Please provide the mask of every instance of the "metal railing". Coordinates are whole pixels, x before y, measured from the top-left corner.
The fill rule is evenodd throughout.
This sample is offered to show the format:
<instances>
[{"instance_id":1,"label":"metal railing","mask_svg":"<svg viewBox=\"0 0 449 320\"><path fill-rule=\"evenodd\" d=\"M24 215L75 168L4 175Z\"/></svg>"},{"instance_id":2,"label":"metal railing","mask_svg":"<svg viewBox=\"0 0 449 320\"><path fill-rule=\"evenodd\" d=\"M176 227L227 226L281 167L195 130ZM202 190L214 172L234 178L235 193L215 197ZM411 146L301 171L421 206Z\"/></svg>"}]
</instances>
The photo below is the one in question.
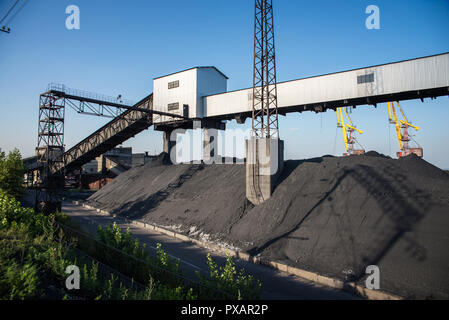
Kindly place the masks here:
<instances>
[{"instance_id":1,"label":"metal railing","mask_svg":"<svg viewBox=\"0 0 449 320\"><path fill-rule=\"evenodd\" d=\"M120 104L126 106L131 106L135 105L135 101L127 99L122 99L120 95L114 99L114 97L88 91L70 88L62 84L54 83L50 83L47 87L47 91L56 91L61 92L67 95L75 96L84 98L89 99L107 102L116 104Z\"/></svg>"}]
</instances>

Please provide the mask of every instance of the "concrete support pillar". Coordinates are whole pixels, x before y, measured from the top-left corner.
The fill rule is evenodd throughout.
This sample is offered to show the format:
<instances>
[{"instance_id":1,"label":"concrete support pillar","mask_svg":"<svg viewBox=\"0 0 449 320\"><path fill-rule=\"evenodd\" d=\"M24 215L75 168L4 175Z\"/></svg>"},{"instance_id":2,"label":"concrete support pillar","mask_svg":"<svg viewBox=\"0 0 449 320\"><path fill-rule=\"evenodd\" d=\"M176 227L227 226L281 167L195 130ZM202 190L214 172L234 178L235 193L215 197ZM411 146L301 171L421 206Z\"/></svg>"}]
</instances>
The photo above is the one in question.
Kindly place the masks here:
<instances>
[{"instance_id":1,"label":"concrete support pillar","mask_svg":"<svg viewBox=\"0 0 449 320\"><path fill-rule=\"evenodd\" d=\"M208 123L204 124L203 133L203 162L207 164L211 164L215 162L217 163L221 163L221 159L219 158L218 149L218 130L225 130L225 124L221 122L214 122L212 123Z\"/></svg>"},{"instance_id":2,"label":"concrete support pillar","mask_svg":"<svg viewBox=\"0 0 449 320\"><path fill-rule=\"evenodd\" d=\"M255 205L258 205L270 198L276 184L276 183L282 172L284 163L284 143L281 139L261 138L252 137L246 141L246 196L249 201Z\"/></svg>"},{"instance_id":3,"label":"concrete support pillar","mask_svg":"<svg viewBox=\"0 0 449 320\"><path fill-rule=\"evenodd\" d=\"M176 146L177 134L175 130L171 129L172 130L167 130L163 131L163 152L167 153L172 161L176 161Z\"/></svg>"},{"instance_id":4,"label":"concrete support pillar","mask_svg":"<svg viewBox=\"0 0 449 320\"><path fill-rule=\"evenodd\" d=\"M203 159L204 163L209 164L213 163L215 158L215 155L219 153L217 151L218 145L218 130L214 128L204 128L203 131Z\"/></svg>"}]
</instances>

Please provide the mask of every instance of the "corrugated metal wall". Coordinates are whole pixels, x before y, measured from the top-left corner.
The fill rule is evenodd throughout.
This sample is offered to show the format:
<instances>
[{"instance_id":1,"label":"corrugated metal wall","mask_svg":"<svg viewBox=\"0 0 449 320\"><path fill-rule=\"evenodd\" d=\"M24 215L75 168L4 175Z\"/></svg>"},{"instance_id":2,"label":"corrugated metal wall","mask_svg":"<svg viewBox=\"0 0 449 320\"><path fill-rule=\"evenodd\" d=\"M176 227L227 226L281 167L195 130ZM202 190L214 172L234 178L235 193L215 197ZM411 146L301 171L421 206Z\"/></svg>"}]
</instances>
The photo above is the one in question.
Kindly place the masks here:
<instances>
[{"instance_id":1,"label":"corrugated metal wall","mask_svg":"<svg viewBox=\"0 0 449 320\"><path fill-rule=\"evenodd\" d=\"M196 69L189 70L160 78L154 80L154 95L153 106L154 110L172 113L182 115L183 111L183 104L188 104L190 109L189 113L192 116L196 116L197 101L196 95L197 81ZM155 115L154 120L155 123L171 120L173 119L163 116L162 117ZM179 108L176 110L168 110L168 104L172 103L179 103ZM168 84L175 81L179 81L179 87L168 89Z\"/></svg>"},{"instance_id":2,"label":"corrugated metal wall","mask_svg":"<svg viewBox=\"0 0 449 320\"><path fill-rule=\"evenodd\" d=\"M383 65L326 75L285 82L278 84L278 108L284 108L293 106L315 104L341 100L346 100L379 95L437 88L449 86L449 54L433 56ZM203 97L206 118L221 115L248 112L252 110L251 89L246 89L227 93Z\"/></svg>"},{"instance_id":3,"label":"corrugated metal wall","mask_svg":"<svg viewBox=\"0 0 449 320\"><path fill-rule=\"evenodd\" d=\"M183 105L189 105L189 118L200 118L204 116L203 105L203 96L227 91L227 79L214 68L208 67L198 67L159 78L154 80L154 96L153 107L156 110L183 115ZM155 115L155 123L171 120L169 117L160 117ZM168 110L168 104L178 103L180 108L173 110ZM177 86L169 89L169 83L177 82Z\"/></svg>"}]
</instances>

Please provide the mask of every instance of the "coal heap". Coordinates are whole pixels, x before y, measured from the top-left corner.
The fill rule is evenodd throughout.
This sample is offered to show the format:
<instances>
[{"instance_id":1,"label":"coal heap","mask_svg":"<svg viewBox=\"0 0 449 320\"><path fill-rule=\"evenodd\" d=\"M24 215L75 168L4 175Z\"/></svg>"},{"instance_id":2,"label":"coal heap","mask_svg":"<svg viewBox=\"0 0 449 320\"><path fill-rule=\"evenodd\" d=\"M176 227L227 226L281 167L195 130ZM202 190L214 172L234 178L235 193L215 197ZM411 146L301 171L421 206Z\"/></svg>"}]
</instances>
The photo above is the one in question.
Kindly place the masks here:
<instances>
[{"instance_id":1,"label":"coal heap","mask_svg":"<svg viewBox=\"0 0 449 320\"><path fill-rule=\"evenodd\" d=\"M253 254L333 277L364 283L365 270L368 265L378 265L381 273L381 289L409 298L449 298L449 279L446 275L449 265L449 174L413 155L397 160L371 151L362 156L338 157L327 156L311 159L286 161L283 173L271 198L256 208L245 199L245 165L198 165L192 164L170 165L166 154L162 154L153 162L127 171L89 198L91 205L117 214L166 226L178 226L182 232L190 235L209 234L211 239L236 246Z\"/></svg>"}]
</instances>

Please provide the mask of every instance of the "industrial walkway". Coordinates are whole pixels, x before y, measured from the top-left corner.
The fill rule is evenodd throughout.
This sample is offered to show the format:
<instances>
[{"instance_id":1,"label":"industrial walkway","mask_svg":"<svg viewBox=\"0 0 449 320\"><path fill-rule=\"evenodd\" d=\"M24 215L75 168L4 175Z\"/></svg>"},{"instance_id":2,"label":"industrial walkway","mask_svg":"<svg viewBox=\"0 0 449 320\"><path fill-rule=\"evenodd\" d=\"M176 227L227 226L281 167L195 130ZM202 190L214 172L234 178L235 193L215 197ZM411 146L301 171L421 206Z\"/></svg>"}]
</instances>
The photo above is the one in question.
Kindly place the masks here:
<instances>
[{"instance_id":1,"label":"industrial walkway","mask_svg":"<svg viewBox=\"0 0 449 320\"><path fill-rule=\"evenodd\" d=\"M62 211L72 218L75 222L79 223L86 232L95 233L99 225L104 226L115 222L123 229L129 228L130 232L142 243L146 244L150 254L155 254L156 243L161 243L165 251L171 256L181 261L181 268L184 274L189 278L193 280L197 279L195 272L209 273L206 261L207 250L201 247L146 229L127 223L123 220L115 219L108 215L98 213L93 210L87 209L79 205L75 205L71 203L63 203ZM358 299L360 298L349 293L320 286L297 277L291 276L264 266L239 260L235 260L237 268L244 268L248 273L261 280L263 285L262 299L326 299L337 300ZM225 264L225 257L211 252L212 257L220 264Z\"/></svg>"},{"instance_id":2,"label":"industrial walkway","mask_svg":"<svg viewBox=\"0 0 449 320\"><path fill-rule=\"evenodd\" d=\"M53 169L53 173L65 168L66 173L79 168L93 159L121 144L125 141L139 133L149 128L153 123L153 114L144 111L152 111L152 106L153 94L151 94L117 116L64 153L63 158ZM23 160L28 170L33 171L41 168L42 164L37 161L37 156L33 156ZM51 90L47 92L63 99L75 98L88 100L87 98L67 96L62 92ZM90 99L89 102L101 104L100 101ZM40 106L41 109L47 106Z\"/></svg>"},{"instance_id":3,"label":"industrial walkway","mask_svg":"<svg viewBox=\"0 0 449 320\"><path fill-rule=\"evenodd\" d=\"M121 114L109 122L73 147L64 153L64 166L67 172L80 167L96 157L113 148L146 129L152 125L152 115L144 112L133 110L128 110ZM135 104L136 108L151 110L152 106L152 94Z\"/></svg>"}]
</instances>

